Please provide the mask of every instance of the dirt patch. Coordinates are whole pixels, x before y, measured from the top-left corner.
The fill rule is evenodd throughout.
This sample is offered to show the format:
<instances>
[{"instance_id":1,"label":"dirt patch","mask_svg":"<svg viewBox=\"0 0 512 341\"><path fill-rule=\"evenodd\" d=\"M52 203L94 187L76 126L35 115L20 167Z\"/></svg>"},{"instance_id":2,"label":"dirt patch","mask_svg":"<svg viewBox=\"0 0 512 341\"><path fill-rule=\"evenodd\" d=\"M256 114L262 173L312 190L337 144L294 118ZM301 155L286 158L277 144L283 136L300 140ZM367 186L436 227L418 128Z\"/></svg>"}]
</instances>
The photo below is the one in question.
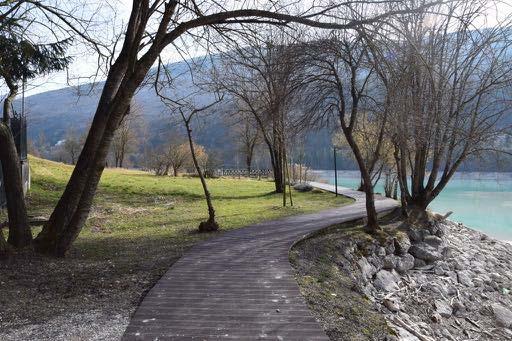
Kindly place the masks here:
<instances>
[{"instance_id":1,"label":"dirt patch","mask_svg":"<svg viewBox=\"0 0 512 341\"><path fill-rule=\"evenodd\" d=\"M166 247L153 248L153 255L150 245L142 243L139 251L132 245L130 251L123 254L122 247L117 246L119 252L117 257L98 259L89 255L80 255L77 251L73 252L65 259L56 259L31 255L18 255L7 261L0 262L0 340L113 340L120 339L133 313L144 295L165 272L181 255L186 244L177 247L171 243Z\"/></svg>"}]
</instances>

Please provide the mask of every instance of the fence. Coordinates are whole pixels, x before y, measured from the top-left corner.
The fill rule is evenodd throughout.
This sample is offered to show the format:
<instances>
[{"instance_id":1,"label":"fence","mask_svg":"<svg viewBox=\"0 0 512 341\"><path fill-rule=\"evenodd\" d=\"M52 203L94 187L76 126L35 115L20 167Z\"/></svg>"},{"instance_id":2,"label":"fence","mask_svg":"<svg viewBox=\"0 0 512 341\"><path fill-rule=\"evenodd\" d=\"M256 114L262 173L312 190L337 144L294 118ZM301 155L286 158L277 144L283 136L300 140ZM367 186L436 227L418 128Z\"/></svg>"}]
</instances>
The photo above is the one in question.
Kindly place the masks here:
<instances>
[{"instance_id":1,"label":"fence","mask_svg":"<svg viewBox=\"0 0 512 341\"><path fill-rule=\"evenodd\" d=\"M253 178L270 177L272 174L272 170L268 169L252 169L250 172L246 169L222 169L218 170L218 172L221 176L240 177L249 177Z\"/></svg>"},{"instance_id":2,"label":"fence","mask_svg":"<svg viewBox=\"0 0 512 341\"><path fill-rule=\"evenodd\" d=\"M30 171L28 162L27 139L27 122L25 117L14 116L11 120L11 129L20 160L22 177L23 181L24 191L26 193L30 186ZM4 208L6 204L6 200L2 170L1 163L0 164L0 208Z\"/></svg>"}]
</instances>

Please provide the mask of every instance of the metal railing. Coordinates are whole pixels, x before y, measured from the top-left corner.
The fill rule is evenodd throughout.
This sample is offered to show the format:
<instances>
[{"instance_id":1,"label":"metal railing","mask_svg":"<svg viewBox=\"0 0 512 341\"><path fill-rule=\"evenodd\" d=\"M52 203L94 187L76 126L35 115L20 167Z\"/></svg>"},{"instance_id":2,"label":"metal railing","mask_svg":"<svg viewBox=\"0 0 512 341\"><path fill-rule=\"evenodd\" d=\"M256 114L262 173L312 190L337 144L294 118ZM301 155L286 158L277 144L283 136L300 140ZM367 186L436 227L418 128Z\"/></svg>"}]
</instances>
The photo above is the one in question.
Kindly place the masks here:
<instances>
[{"instance_id":1,"label":"metal railing","mask_svg":"<svg viewBox=\"0 0 512 341\"><path fill-rule=\"evenodd\" d=\"M243 177L259 178L262 177L270 177L272 174L272 170L268 169L251 169L250 173L247 169L220 169L217 171L220 176Z\"/></svg>"}]
</instances>

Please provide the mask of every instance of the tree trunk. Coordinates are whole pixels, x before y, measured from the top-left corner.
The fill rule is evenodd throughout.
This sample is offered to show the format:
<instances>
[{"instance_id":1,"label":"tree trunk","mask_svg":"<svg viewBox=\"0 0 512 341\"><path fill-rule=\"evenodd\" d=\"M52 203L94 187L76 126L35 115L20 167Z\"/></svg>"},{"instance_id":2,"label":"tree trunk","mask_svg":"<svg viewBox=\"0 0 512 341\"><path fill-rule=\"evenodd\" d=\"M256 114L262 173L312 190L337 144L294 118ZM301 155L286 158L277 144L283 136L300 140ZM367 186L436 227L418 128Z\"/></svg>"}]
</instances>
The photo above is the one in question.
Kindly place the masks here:
<instances>
[{"instance_id":1,"label":"tree trunk","mask_svg":"<svg viewBox=\"0 0 512 341\"><path fill-rule=\"evenodd\" d=\"M192 137L192 133L189 122L185 121L190 149L193 162L195 168L198 173L204 191L205 197L207 204L209 217L206 222L202 222L199 226L199 232L212 232L218 230L219 226L215 220L215 212L212 201L210 192L209 192L206 181L196 156L195 149Z\"/></svg>"},{"instance_id":2,"label":"tree trunk","mask_svg":"<svg viewBox=\"0 0 512 341\"><path fill-rule=\"evenodd\" d=\"M5 79L9 89L9 93L7 97L4 99L3 106L3 121L5 125L9 127L10 125L11 114L12 108L12 103L16 97L18 93L18 87L14 84L8 79Z\"/></svg>"},{"instance_id":3,"label":"tree trunk","mask_svg":"<svg viewBox=\"0 0 512 341\"><path fill-rule=\"evenodd\" d=\"M116 91L110 88L108 80L105 88L84 146L65 190L48 221L41 232L35 240L36 251L63 257L80 231L87 216L100 178L106 163L108 152L115 130L133 95L130 91L113 103L110 91Z\"/></svg>"},{"instance_id":4,"label":"tree trunk","mask_svg":"<svg viewBox=\"0 0 512 341\"><path fill-rule=\"evenodd\" d=\"M133 52L135 36L129 35L124 41L122 50L109 71L95 115L85 143L69 181L64 192L54 210L48 222L35 240L35 248L40 252L62 257L69 248L83 226L89 212L97 186L106 163L109 148L115 132L127 111L136 90L140 85L157 57L159 52L156 47L147 52L143 60L135 61L136 56ZM139 12L132 10L129 25L134 25L138 18ZM134 63L138 63L136 67L129 69ZM128 32L134 33L129 28Z\"/></svg>"},{"instance_id":5,"label":"tree trunk","mask_svg":"<svg viewBox=\"0 0 512 341\"><path fill-rule=\"evenodd\" d=\"M1 260L8 257L10 251L10 247L6 241L3 234L3 230L4 229L0 228L0 260Z\"/></svg>"},{"instance_id":6,"label":"tree trunk","mask_svg":"<svg viewBox=\"0 0 512 341\"><path fill-rule=\"evenodd\" d=\"M9 222L9 232L8 243L17 248L21 248L29 246L32 241L32 236L28 221L27 212L24 197L23 185L20 164L20 162L11 130L6 124L0 122L0 159L4 181L4 185L7 201L7 207Z\"/></svg>"},{"instance_id":7,"label":"tree trunk","mask_svg":"<svg viewBox=\"0 0 512 341\"><path fill-rule=\"evenodd\" d=\"M368 232L373 233L380 229L378 222L378 216L376 211L375 204L373 188L370 174L366 166L365 161L350 131L346 127L342 126L343 131L347 141L353 152L359 167L361 175L362 182L362 186L365 193L366 203L367 220L367 224L365 228Z\"/></svg>"}]
</instances>

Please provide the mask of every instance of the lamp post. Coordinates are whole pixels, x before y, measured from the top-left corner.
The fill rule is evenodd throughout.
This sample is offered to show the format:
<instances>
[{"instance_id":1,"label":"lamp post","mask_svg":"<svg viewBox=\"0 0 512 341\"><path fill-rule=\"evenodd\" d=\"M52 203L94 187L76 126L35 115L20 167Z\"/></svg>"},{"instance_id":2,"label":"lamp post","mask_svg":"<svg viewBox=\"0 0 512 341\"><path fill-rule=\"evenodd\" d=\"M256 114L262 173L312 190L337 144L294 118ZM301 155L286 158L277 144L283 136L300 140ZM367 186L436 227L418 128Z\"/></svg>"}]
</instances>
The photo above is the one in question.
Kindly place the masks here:
<instances>
[{"instance_id":1,"label":"lamp post","mask_svg":"<svg viewBox=\"0 0 512 341\"><path fill-rule=\"evenodd\" d=\"M337 169L337 164L336 151L336 147L334 146L333 148L334 164L335 183L335 192L336 198L338 195L338 186Z\"/></svg>"}]
</instances>

